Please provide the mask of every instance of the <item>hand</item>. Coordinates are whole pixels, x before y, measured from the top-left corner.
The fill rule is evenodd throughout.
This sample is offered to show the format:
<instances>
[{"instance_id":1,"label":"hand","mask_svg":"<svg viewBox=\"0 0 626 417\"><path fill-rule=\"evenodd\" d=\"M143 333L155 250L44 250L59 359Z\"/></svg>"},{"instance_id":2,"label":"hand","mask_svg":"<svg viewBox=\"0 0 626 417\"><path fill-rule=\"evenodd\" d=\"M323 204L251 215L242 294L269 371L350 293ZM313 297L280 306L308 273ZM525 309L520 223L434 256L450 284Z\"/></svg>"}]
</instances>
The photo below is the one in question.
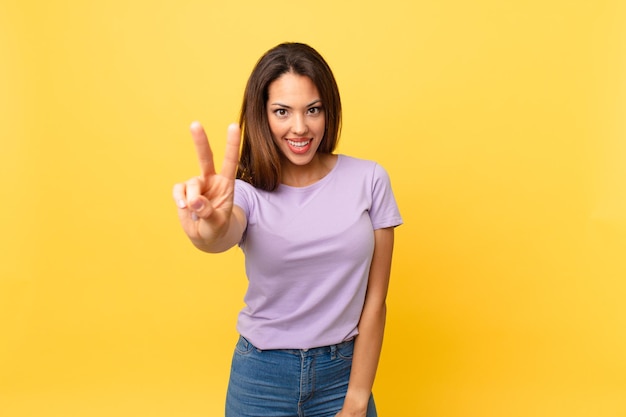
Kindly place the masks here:
<instances>
[{"instance_id":1,"label":"hand","mask_svg":"<svg viewBox=\"0 0 626 417\"><path fill-rule=\"evenodd\" d=\"M241 135L239 126L232 124L228 127L227 141L221 173L216 173L211 148L204 130L200 123L194 121L190 128L200 166L200 175L185 182L176 184L173 189L173 196L177 206L180 222L185 232L194 244L209 244L217 240L226 233L229 223L233 208L234 185L238 163Z\"/></svg>"},{"instance_id":2,"label":"hand","mask_svg":"<svg viewBox=\"0 0 626 417\"><path fill-rule=\"evenodd\" d=\"M368 407L369 397L365 397L362 401L356 401L356 398L347 394L342 408L339 413L336 414L335 417L366 417Z\"/></svg>"}]
</instances>

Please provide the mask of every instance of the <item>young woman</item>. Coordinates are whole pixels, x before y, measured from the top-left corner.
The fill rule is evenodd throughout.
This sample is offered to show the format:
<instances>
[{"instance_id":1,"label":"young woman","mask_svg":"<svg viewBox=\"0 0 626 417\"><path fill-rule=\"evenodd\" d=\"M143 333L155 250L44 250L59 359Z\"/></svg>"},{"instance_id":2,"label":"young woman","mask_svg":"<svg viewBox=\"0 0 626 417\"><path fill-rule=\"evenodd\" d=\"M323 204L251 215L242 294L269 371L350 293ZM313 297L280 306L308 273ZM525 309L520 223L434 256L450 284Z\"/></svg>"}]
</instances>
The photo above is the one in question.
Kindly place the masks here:
<instances>
[{"instance_id":1,"label":"young woman","mask_svg":"<svg viewBox=\"0 0 626 417\"><path fill-rule=\"evenodd\" d=\"M382 346L395 227L402 223L386 171L376 163L334 153L341 125L341 102L335 79L328 65L319 53L305 44L287 43L276 46L263 55L253 70L246 86L239 125L229 125L224 162L220 174L215 171L211 149L202 127L196 122L191 128L202 175L174 186L173 193L182 227L194 245L203 251L217 253L237 245L243 250L249 285L237 326L240 336L234 353L226 402L226 417L318 417L377 416L371 392Z\"/></svg>"}]
</instances>

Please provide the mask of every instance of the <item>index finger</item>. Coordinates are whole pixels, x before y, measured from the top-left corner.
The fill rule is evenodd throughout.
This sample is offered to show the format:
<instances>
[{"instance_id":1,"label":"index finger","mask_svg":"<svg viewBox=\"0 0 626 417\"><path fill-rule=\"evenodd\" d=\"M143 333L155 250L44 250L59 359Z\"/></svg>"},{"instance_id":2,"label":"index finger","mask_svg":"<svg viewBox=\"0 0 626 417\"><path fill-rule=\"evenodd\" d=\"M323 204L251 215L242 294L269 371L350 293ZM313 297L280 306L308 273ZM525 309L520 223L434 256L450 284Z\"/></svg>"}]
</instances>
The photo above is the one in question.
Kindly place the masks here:
<instances>
[{"instance_id":1,"label":"index finger","mask_svg":"<svg viewBox=\"0 0 626 417\"><path fill-rule=\"evenodd\" d=\"M228 126L227 137L224 159L222 166L221 175L231 179L235 179L239 160L239 153L241 138L241 132L240 127L234 123Z\"/></svg>"},{"instance_id":2,"label":"index finger","mask_svg":"<svg viewBox=\"0 0 626 417\"><path fill-rule=\"evenodd\" d=\"M201 176L205 178L216 173L213 159L213 154L207 137L202 125L198 122L193 122L190 127L191 132L197 155L201 172Z\"/></svg>"}]
</instances>

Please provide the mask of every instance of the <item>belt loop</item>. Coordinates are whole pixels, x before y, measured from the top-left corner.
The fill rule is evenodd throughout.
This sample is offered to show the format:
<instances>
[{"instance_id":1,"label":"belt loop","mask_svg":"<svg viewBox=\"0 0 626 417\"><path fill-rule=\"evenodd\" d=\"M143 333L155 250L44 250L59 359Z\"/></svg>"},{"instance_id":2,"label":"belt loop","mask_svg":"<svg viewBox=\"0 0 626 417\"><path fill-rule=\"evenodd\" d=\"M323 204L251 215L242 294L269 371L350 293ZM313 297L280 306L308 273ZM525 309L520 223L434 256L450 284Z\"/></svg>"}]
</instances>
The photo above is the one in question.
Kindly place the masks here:
<instances>
[{"instance_id":1,"label":"belt loop","mask_svg":"<svg viewBox=\"0 0 626 417\"><path fill-rule=\"evenodd\" d=\"M331 350L331 360L337 359L336 358L337 345L332 345L330 346Z\"/></svg>"}]
</instances>

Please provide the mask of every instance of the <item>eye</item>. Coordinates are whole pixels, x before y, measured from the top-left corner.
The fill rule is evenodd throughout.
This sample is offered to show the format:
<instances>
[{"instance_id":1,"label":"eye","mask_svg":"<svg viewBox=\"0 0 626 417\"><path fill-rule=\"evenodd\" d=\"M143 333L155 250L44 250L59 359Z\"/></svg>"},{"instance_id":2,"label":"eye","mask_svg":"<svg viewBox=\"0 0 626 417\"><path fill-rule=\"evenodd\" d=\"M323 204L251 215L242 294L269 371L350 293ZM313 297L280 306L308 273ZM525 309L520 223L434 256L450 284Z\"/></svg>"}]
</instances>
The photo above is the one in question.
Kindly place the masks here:
<instances>
[{"instance_id":1,"label":"eye","mask_svg":"<svg viewBox=\"0 0 626 417\"><path fill-rule=\"evenodd\" d=\"M319 106L315 107L312 107L308 109L308 114L313 115L317 115L321 113L322 112L322 108Z\"/></svg>"},{"instance_id":2,"label":"eye","mask_svg":"<svg viewBox=\"0 0 626 417\"><path fill-rule=\"evenodd\" d=\"M277 108L279 109L275 109L273 112L276 116L281 118L286 117L288 113L287 109L281 108Z\"/></svg>"}]
</instances>

